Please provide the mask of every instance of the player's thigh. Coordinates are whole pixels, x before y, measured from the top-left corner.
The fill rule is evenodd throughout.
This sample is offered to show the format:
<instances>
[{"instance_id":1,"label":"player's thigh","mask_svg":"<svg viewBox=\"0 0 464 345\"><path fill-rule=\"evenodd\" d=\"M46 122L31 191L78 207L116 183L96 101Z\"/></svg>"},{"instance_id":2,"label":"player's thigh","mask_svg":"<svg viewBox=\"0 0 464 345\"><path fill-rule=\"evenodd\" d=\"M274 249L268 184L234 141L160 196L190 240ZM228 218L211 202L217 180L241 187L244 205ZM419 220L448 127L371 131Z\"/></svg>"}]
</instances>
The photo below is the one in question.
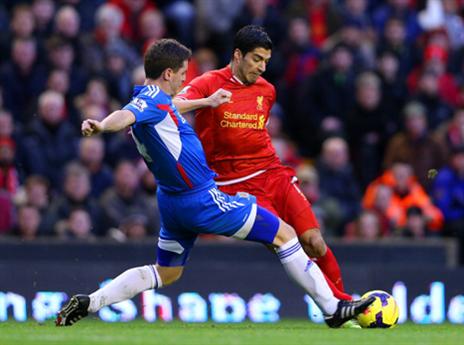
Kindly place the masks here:
<instances>
[{"instance_id":1,"label":"player's thigh","mask_svg":"<svg viewBox=\"0 0 464 345\"><path fill-rule=\"evenodd\" d=\"M197 234L172 227L163 223L158 241L157 250L157 265L161 267L171 268L169 267L178 268L184 266L189 256L190 252L193 247L197 237Z\"/></svg>"},{"instance_id":2,"label":"player's thigh","mask_svg":"<svg viewBox=\"0 0 464 345\"><path fill-rule=\"evenodd\" d=\"M241 192L249 193L253 195L256 199L258 205L266 209L272 213L278 216L278 212L273 205L273 200L269 196L264 185L264 180L252 179L249 181L247 181L230 185L220 186L219 189L223 192L230 195L234 195Z\"/></svg>"},{"instance_id":3,"label":"player's thigh","mask_svg":"<svg viewBox=\"0 0 464 345\"><path fill-rule=\"evenodd\" d=\"M293 227L298 235L300 236L309 230L318 229L320 228L319 224L309 202L299 188L297 183L287 179L287 181L282 183L280 193L284 195L284 198L276 198L275 208L276 208L279 215L282 219ZM274 192L279 194L279 191Z\"/></svg>"}]
</instances>

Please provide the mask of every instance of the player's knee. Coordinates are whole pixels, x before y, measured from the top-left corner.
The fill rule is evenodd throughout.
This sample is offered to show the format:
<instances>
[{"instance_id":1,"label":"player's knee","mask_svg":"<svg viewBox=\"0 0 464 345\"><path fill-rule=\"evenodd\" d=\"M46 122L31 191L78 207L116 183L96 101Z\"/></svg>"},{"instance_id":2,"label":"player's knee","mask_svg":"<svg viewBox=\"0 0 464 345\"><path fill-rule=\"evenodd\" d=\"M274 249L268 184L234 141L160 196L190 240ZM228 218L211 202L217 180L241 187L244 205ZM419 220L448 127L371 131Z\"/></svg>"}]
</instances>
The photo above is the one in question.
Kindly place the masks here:
<instances>
[{"instance_id":1,"label":"player's knee","mask_svg":"<svg viewBox=\"0 0 464 345\"><path fill-rule=\"evenodd\" d=\"M308 255L315 258L323 256L327 252L327 247L319 229L311 229L302 234L299 239L303 246L303 247Z\"/></svg>"},{"instance_id":2,"label":"player's knee","mask_svg":"<svg viewBox=\"0 0 464 345\"><path fill-rule=\"evenodd\" d=\"M159 275L161 279L162 285L165 286L169 285L179 280L182 275L183 271L183 267L179 266L175 267L167 267L156 265L157 270Z\"/></svg>"},{"instance_id":3,"label":"player's knee","mask_svg":"<svg viewBox=\"0 0 464 345\"><path fill-rule=\"evenodd\" d=\"M273 244L277 247L279 247L296 237L296 234L293 228L282 220L280 218L280 223L278 231L274 239Z\"/></svg>"}]
</instances>

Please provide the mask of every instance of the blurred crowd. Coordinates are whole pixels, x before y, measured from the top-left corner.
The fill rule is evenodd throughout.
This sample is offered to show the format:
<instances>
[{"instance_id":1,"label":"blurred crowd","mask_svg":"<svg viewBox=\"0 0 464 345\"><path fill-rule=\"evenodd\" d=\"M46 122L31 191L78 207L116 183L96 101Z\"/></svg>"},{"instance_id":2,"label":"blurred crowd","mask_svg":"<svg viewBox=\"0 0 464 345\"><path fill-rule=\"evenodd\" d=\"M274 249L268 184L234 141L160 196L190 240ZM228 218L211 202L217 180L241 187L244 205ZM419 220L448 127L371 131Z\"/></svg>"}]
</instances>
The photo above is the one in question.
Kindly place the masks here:
<instances>
[{"instance_id":1,"label":"blurred crowd","mask_svg":"<svg viewBox=\"0 0 464 345\"><path fill-rule=\"evenodd\" d=\"M244 25L255 24L265 27L275 45L265 76L277 89L277 98L268 128L277 152L285 164L295 167L304 193L312 203L325 235L372 240L383 237L401 237L456 236L464 242L464 0L60 0L3 0L0 4L0 235L31 239L46 236L92 240L107 236L120 241L139 238L158 233L159 223L156 201L156 182L140 158L128 132L87 138L80 137L80 123L86 118L101 119L113 110L118 109L130 99L132 85L144 83L143 52L150 43L164 37L173 37L192 48L194 54L189 64L189 80L209 70L224 66L230 61L233 34Z\"/></svg>"}]
</instances>

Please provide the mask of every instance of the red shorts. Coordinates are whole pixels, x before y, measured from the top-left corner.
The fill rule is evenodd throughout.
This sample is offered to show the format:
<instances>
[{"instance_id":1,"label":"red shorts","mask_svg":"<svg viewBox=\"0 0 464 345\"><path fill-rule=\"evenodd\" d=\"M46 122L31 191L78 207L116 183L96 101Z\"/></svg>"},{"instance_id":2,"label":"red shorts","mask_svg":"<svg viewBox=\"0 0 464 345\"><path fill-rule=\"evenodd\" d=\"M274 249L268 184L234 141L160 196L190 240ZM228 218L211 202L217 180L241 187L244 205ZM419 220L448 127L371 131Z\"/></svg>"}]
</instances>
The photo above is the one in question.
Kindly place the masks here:
<instances>
[{"instance_id":1,"label":"red shorts","mask_svg":"<svg viewBox=\"0 0 464 345\"><path fill-rule=\"evenodd\" d=\"M261 174L245 181L229 185L219 186L220 190L228 194L234 195L238 192L246 192L256 196L259 205L265 208L281 218L293 227L299 236L310 229L319 228L319 225L309 202L298 187L298 183L295 176L295 171L291 168L282 166L268 170Z\"/></svg>"}]
</instances>

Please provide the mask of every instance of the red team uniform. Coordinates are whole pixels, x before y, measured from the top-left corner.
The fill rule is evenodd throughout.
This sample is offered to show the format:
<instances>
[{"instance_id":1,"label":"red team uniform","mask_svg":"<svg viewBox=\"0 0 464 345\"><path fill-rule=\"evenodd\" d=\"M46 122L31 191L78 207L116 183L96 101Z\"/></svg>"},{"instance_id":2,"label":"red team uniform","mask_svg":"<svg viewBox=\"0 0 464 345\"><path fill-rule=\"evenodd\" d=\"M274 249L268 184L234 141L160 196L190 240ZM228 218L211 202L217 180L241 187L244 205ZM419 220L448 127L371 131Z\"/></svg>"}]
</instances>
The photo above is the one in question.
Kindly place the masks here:
<instances>
[{"instance_id":1,"label":"red team uniform","mask_svg":"<svg viewBox=\"0 0 464 345\"><path fill-rule=\"evenodd\" d=\"M188 86L177 96L188 100L208 97L220 88L230 91L232 95L231 101L214 108L208 107L196 110L195 129L203 144L209 165L218 175L216 180L218 185L223 192L233 195L240 191L249 192L256 196L259 205L269 210L293 226L299 235L311 228L318 228L319 226L309 203L297 186L297 180L293 169L282 165L272 145L270 137L266 129L266 124L269 118L269 112L275 101L276 96L275 87L260 76L254 84L245 85L233 75L229 66L222 69L208 72L190 82Z\"/></svg>"},{"instance_id":2,"label":"red team uniform","mask_svg":"<svg viewBox=\"0 0 464 345\"><path fill-rule=\"evenodd\" d=\"M203 144L209 166L218 174L216 181L221 191L233 195L239 192L247 192L256 196L258 204L281 218L293 227L299 236L310 229L320 228L309 202L299 189L295 171L291 168L283 166L272 145L266 126L271 108L275 102L276 94L274 86L260 76L254 84L246 85L233 75L230 66L208 72L192 80L176 97L187 100L207 98L220 88L232 92L231 101L215 108L207 107L195 110L195 129ZM331 250L327 246L327 254L317 259L318 264L328 278L327 282L336 296L341 299L352 299L349 295L343 293L343 284L339 267Z\"/></svg>"}]
</instances>

